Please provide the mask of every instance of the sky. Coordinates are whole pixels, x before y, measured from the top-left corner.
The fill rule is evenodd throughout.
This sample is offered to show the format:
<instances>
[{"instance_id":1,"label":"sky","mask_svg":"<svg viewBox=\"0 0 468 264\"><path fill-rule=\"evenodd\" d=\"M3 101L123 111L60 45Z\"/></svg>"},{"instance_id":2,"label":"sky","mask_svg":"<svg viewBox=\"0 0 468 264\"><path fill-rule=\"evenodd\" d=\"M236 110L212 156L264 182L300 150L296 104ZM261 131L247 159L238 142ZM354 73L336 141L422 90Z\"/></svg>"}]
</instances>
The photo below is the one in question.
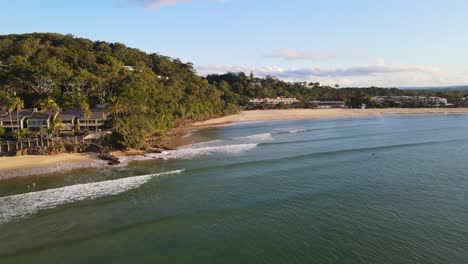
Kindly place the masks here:
<instances>
[{"instance_id":1,"label":"sky","mask_svg":"<svg viewBox=\"0 0 468 264\"><path fill-rule=\"evenodd\" d=\"M192 62L200 75L233 71L253 72L258 76L272 75L288 81L298 81L319 82L323 84L359 87L368 86L398 87L407 86L444 86L468 84L468 1L462 0L233 0L0 0L1 11L0 22L0 35L39 32L54 32L110 42L119 42L147 52L162 54L188 62Z\"/></svg>"}]
</instances>

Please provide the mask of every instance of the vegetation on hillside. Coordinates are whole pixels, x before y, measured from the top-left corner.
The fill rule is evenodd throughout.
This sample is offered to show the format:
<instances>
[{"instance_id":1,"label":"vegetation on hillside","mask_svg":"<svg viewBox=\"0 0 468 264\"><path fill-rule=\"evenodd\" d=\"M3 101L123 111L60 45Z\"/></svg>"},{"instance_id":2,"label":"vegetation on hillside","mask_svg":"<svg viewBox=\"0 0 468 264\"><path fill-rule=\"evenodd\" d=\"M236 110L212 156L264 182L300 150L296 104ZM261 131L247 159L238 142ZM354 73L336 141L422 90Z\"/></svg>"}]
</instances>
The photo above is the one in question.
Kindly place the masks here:
<instances>
[{"instance_id":1,"label":"vegetation on hillside","mask_svg":"<svg viewBox=\"0 0 468 264\"><path fill-rule=\"evenodd\" d=\"M148 54L119 43L95 42L81 38L76 38L70 35L50 34L26 34L16 35L0 36L0 90L15 94L22 99L26 108L41 107L41 102L55 102L63 110L74 108L85 109L98 104L107 104L109 113L116 117L111 125L117 139L122 139L115 142L116 147L141 147L144 141L143 136L150 135L164 130L171 126L176 119L183 118L196 119L223 114L224 104L221 98L221 92L195 73L192 64L156 54ZM6 111L11 111L11 104L1 104Z\"/></svg>"}]
</instances>

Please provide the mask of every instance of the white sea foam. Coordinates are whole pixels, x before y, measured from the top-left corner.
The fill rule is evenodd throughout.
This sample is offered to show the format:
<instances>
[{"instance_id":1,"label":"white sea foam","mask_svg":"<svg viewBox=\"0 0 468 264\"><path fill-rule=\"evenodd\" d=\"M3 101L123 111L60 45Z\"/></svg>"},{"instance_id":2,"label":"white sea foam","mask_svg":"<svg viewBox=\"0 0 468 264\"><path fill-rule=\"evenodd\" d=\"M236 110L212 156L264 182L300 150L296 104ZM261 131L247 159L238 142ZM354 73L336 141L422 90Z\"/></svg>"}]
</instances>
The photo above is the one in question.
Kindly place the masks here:
<instances>
[{"instance_id":1,"label":"white sea foam","mask_svg":"<svg viewBox=\"0 0 468 264\"><path fill-rule=\"evenodd\" d=\"M106 167L108 166L108 162L101 160L97 160L90 162L84 162L68 163L66 162L57 164L52 167L36 168L20 169L8 170L0 174L0 179L5 178L12 178L22 176L31 175L31 171L34 171L34 175L41 175L53 173L79 169L91 168Z\"/></svg>"},{"instance_id":2,"label":"white sea foam","mask_svg":"<svg viewBox=\"0 0 468 264\"><path fill-rule=\"evenodd\" d=\"M222 144L224 142L221 140L215 140L211 141L195 143L191 144L180 147L180 149L190 149L206 147L218 146Z\"/></svg>"},{"instance_id":3,"label":"white sea foam","mask_svg":"<svg viewBox=\"0 0 468 264\"><path fill-rule=\"evenodd\" d=\"M108 196L114 196L139 187L146 183L152 178L165 175L180 174L183 170L174 171L126 178L92 183L81 184L35 192L21 194L4 197L0 197L0 224L8 222L15 219L29 216L42 210L54 208L60 205L86 200L90 200Z\"/></svg>"},{"instance_id":4,"label":"white sea foam","mask_svg":"<svg viewBox=\"0 0 468 264\"><path fill-rule=\"evenodd\" d=\"M182 148L177 150L171 151L165 151L161 153L157 153L151 154L146 155L144 159L161 159L165 160L174 159L191 159L203 156L222 153L231 154L236 154L244 152L255 148L258 144L238 144L234 145L210 146L205 147L187 148Z\"/></svg>"},{"instance_id":5,"label":"white sea foam","mask_svg":"<svg viewBox=\"0 0 468 264\"><path fill-rule=\"evenodd\" d=\"M250 136L232 138L235 140L241 140L245 141L261 143L261 142L271 140L272 138L272 134L270 133L265 133L263 134L252 135Z\"/></svg>"},{"instance_id":6,"label":"white sea foam","mask_svg":"<svg viewBox=\"0 0 468 264\"><path fill-rule=\"evenodd\" d=\"M295 129L297 130L292 130L288 131L288 133L292 133L292 134L305 132L308 130L306 129Z\"/></svg>"}]
</instances>

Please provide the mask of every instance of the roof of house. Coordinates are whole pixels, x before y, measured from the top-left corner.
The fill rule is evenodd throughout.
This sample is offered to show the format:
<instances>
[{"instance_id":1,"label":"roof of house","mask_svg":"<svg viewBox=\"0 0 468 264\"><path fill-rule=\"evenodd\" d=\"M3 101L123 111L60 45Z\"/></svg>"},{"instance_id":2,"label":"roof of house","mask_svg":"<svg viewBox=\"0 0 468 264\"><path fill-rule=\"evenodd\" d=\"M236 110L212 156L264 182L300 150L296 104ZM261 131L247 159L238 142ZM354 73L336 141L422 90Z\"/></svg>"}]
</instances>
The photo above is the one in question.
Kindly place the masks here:
<instances>
[{"instance_id":1,"label":"roof of house","mask_svg":"<svg viewBox=\"0 0 468 264\"><path fill-rule=\"evenodd\" d=\"M63 121L68 121L73 120L73 119L82 115L82 111L79 109L72 109L68 110L65 111L61 112L60 111L58 118Z\"/></svg>"},{"instance_id":2,"label":"roof of house","mask_svg":"<svg viewBox=\"0 0 468 264\"><path fill-rule=\"evenodd\" d=\"M83 116L85 115L81 113L80 118L81 119L104 119L105 117L105 110L103 109L90 109L90 115L87 117Z\"/></svg>"},{"instance_id":3,"label":"roof of house","mask_svg":"<svg viewBox=\"0 0 468 264\"><path fill-rule=\"evenodd\" d=\"M31 116L28 118L32 119L39 120L44 120L54 116L57 115L58 112L56 111L35 111L37 112L33 112Z\"/></svg>"},{"instance_id":4,"label":"roof of house","mask_svg":"<svg viewBox=\"0 0 468 264\"><path fill-rule=\"evenodd\" d=\"M16 120L17 117L19 117L19 119L28 118L33 114L35 110L33 109L23 109L18 112L18 116L16 111L11 112L11 116L13 120ZM0 120L5 121L9 121L10 119L10 117L7 112L0 112Z\"/></svg>"}]
</instances>

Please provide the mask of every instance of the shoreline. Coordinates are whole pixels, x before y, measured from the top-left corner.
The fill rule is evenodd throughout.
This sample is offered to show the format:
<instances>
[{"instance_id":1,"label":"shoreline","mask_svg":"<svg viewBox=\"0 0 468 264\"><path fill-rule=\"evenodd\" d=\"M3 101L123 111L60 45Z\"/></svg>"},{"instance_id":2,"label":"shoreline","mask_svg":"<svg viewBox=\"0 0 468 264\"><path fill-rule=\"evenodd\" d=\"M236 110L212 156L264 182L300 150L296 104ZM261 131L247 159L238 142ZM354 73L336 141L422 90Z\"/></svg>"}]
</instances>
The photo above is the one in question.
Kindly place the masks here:
<instances>
[{"instance_id":1,"label":"shoreline","mask_svg":"<svg viewBox=\"0 0 468 264\"><path fill-rule=\"evenodd\" d=\"M243 111L238 114L217 118L195 123L194 127L198 128L205 127L225 125L226 124L240 122L265 121L293 120L296 119L311 119L334 118L364 117L369 116L402 115L413 115L436 114L468 114L468 108L385 108L381 109L296 109L274 110L263 110Z\"/></svg>"},{"instance_id":2,"label":"shoreline","mask_svg":"<svg viewBox=\"0 0 468 264\"><path fill-rule=\"evenodd\" d=\"M90 153L76 153L72 154L62 154L51 156L32 155L13 157L0 157L0 181L12 178L45 174L51 173L55 171L66 170L71 170L80 168L91 167L99 160L96 156Z\"/></svg>"},{"instance_id":3,"label":"shoreline","mask_svg":"<svg viewBox=\"0 0 468 264\"><path fill-rule=\"evenodd\" d=\"M188 126L181 127L174 133L168 135L164 142L174 148L176 148L190 143L185 136L195 130L206 127L213 127L233 123L242 122L305 119L340 118L344 118L393 115L411 115L434 114L468 114L468 108L416 108L412 109L398 108L390 109L298 109L276 110L265 110L243 111L238 114L222 117L194 123ZM107 163L98 158L96 154L90 153L76 153L74 154L62 154L51 156L39 156L0 157L0 181L13 178L39 175L43 175L55 172L70 171L75 169L95 167ZM114 151L110 153L118 158L145 155L146 151L129 150L127 151Z\"/></svg>"}]
</instances>

